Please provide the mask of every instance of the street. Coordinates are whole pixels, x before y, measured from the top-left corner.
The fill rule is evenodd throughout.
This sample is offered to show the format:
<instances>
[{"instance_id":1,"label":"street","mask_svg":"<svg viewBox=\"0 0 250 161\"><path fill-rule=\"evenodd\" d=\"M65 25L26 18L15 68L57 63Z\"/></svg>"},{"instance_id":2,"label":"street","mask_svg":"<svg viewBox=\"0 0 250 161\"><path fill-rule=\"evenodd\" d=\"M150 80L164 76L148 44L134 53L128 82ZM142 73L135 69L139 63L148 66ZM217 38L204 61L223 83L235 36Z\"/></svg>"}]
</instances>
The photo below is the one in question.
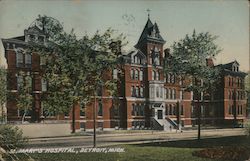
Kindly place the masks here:
<instances>
[{"instance_id":1,"label":"street","mask_svg":"<svg viewBox=\"0 0 250 161\"><path fill-rule=\"evenodd\" d=\"M153 142L168 141L180 140L195 139L197 138L197 130L190 130L186 131L181 132L183 133L157 131L151 132L153 131L147 131L144 133L121 133L101 134L97 135L97 147L126 144L136 144ZM29 139L29 144L28 142L27 148L40 148L45 147L49 148L58 147L93 147L93 136L68 136L66 137L43 138ZM223 129L201 130L201 138L220 137L231 136L244 135L244 130L240 128L238 129Z\"/></svg>"}]
</instances>

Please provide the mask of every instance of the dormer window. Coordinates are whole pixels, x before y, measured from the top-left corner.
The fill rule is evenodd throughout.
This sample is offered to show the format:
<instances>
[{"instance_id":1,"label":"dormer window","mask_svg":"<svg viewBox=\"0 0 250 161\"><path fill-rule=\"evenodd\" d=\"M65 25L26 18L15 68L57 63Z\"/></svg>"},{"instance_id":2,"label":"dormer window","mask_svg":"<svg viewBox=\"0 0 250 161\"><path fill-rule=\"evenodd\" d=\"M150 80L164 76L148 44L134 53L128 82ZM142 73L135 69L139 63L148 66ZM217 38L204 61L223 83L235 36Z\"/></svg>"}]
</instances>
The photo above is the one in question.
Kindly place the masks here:
<instances>
[{"instance_id":1,"label":"dormer window","mask_svg":"<svg viewBox=\"0 0 250 161\"><path fill-rule=\"evenodd\" d=\"M35 35L29 35L29 41L35 41Z\"/></svg>"},{"instance_id":2,"label":"dormer window","mask_svg":"<svg viewBox=\"0 0 250 161\"><path fill-rule=\"evenodd\" d=\"M40 43L44 43L44 36L39 36L38 39L39 44Z\"/></svg>"},{"instance_id":3,"label":"dormer window","mask_svg":"<svg viewBox=\"0 0 250 161\"><path fill-rule=\"evenodd\" d=\"M232 66L232 71L237 72L239 71L239 67L235 62Z\"/></svg>"}]
</instances>

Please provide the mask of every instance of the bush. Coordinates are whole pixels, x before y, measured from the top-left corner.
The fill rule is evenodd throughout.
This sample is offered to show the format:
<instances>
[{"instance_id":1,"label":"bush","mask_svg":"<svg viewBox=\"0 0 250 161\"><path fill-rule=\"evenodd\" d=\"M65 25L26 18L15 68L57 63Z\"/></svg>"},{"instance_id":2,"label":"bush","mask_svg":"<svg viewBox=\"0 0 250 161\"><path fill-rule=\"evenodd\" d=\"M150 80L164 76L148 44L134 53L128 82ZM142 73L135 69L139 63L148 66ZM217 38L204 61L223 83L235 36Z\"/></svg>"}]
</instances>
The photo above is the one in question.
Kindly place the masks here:
<instances>
[{"instance_id":1,"label":"bush","mask_svg":"<svg viewBox=\"0 0 250 161\"><path fill-rule=\"evenodd\" d=\"M250 121L247 121L244 125L244 130L247 137L250 138Z\"/></svg>"},{"instance_id":2,"label":"bush","mask_svg":"<svg viewBox=\"0 0 250 161\"><path fill-rule=\"evenodd\" d=\"M23 134L22 130L21 130L17 127L12 126L8 125L0 125L0 146L6 150L12 149L14 148L21 147L25 144L27 143L27 139L22 136Z\"/></svg>"}]
</instances>

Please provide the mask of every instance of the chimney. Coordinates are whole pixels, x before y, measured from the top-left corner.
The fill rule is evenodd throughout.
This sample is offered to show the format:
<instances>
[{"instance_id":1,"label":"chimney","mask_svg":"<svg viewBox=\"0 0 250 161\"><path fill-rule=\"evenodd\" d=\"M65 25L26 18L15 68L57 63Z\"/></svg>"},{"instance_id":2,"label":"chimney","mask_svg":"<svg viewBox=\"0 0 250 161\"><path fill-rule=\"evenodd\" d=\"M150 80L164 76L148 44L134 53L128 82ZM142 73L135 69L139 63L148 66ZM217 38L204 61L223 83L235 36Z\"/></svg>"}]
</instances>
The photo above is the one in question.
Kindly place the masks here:
<instances>
[{"instance_id":1,"label":"chimney","mask_svg":"<svg viewBox=\"0 0 250 161\"><path fill-rule=\"evenodd\" d=\"M211 58L207 58L206 61L206 65L210 67L213 67L214 66L213 59Z\"/></svg>"}]
</instances>

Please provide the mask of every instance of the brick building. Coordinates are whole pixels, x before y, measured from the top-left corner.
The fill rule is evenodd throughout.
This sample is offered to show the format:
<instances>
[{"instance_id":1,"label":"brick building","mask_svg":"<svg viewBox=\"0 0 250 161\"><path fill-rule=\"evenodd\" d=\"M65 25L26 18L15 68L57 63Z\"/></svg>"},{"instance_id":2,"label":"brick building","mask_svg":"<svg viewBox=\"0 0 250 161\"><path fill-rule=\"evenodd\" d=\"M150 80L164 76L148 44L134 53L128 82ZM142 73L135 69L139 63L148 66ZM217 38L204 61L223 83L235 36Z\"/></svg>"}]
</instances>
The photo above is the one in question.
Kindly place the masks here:
<instances>
[{"instance_id":1,"label":"brick building","mask_svg":"<svg viewBox=\"0 0 250 161\"><path fill-rule=\"evenodd\" d=\"M119 75L117 70L107 74L107 77L115 79L120 78L120 83L118 84L119 94L115 97L111 97L105 89L99 92L97 99L96 115L97 127L105 130L122 128L125 129L155 129L168 130L173 128L177 128L178 124L185 126L191 126L196 124L197 117L194 97L192 92L188 92L184 90L183 86L191 82L171 73L165 75L163 72L163 63L165 58L170 54L169 49L164 50L163 47L166 42L160 33L159 26L148 18L146 24L138 41L133 50L123 54L124 63L120 65L123 75ZM24 70L27 75L32 75L30 82L34 99L32 110L28 114L28 119L32 121L42 121L51 122L55 120L70 122L71 115L67 114L58 116L43 113L43 105L41 102L41 96L47 89L47 83L41 76L43 62L37 53L28 53L26 49L30 42L43 43L48 43L44 34L39 28L34 25L24 31L24 36L7 39L2 39L5 50L5 58L7 59L8 69L7 68L8 89L10 93L17 94L19 85L24 79L19 73ZM204 103L201 108L202 114L202 122L208 124L230 124L241 121L246 120L246 100L244 88L244 78L246 74L239 71L239 64L236 60L232 62L227 64L217 65L221 72L221 78L217 89L212 98L204 98ZM82 104L76 105L76 129L93 129L93 102L86 105ZM8 97L7 106L8 122L16 121L20 121L23 111L18 110L15 101ZM207 61L208 65L214 66L212 59Z\"/></svg>"}]
</instances>

